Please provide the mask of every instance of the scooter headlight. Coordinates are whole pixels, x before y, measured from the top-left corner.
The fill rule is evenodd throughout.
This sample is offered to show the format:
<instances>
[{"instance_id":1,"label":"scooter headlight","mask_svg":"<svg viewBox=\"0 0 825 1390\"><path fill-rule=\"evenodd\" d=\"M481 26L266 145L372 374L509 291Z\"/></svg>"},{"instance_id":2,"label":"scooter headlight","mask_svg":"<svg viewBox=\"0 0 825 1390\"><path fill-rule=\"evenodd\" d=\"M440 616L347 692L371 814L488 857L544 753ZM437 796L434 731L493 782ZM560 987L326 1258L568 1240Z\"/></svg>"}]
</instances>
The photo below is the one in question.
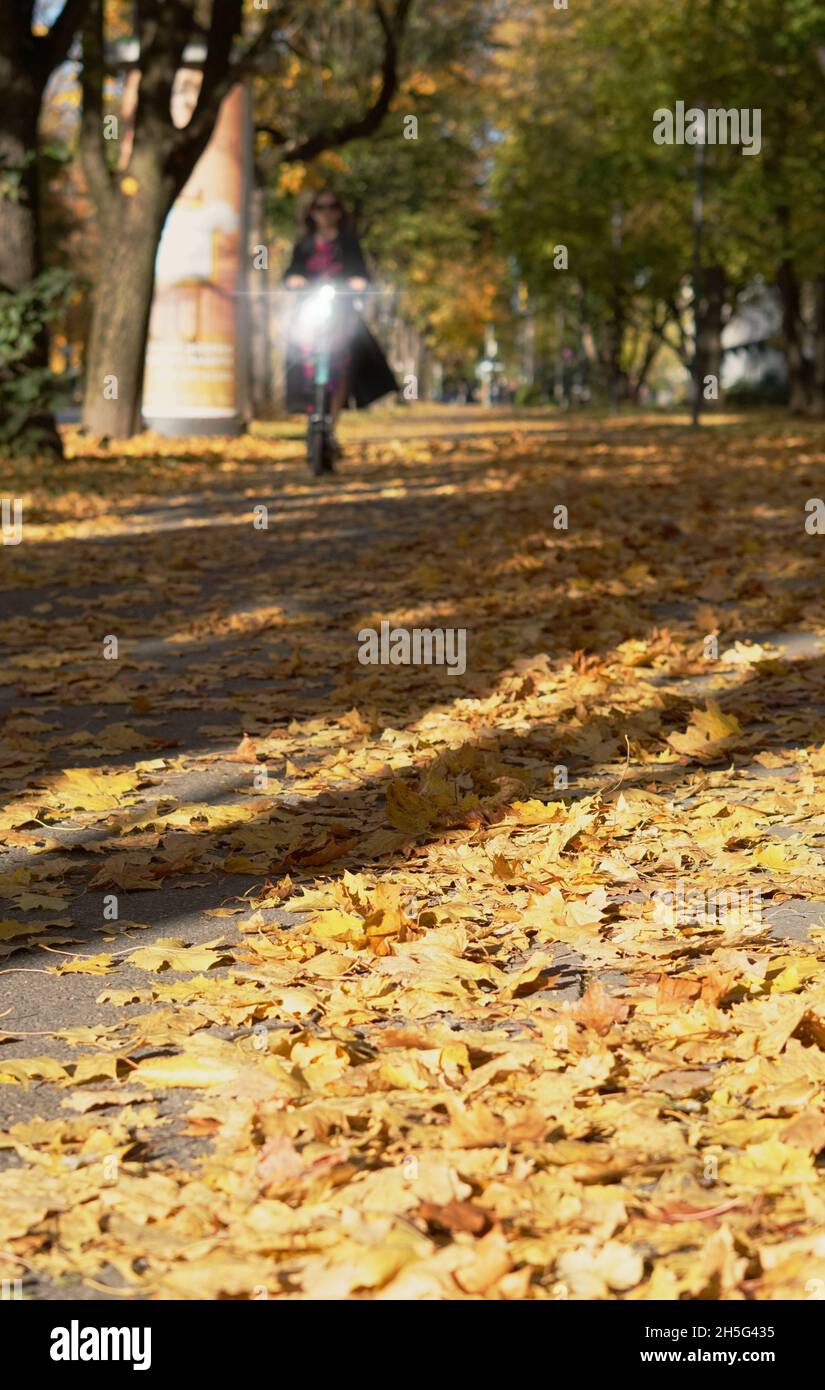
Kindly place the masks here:
<instances>
[{"instance_id":1,"label":"scooter headlight","mask_svg":"<svg viewBox=\"0 0 825 1390\"><path fill-rule=\"evenodd\" d=\"M333 304L336 292L334 285L324 284L308 299L304 309L304 319L309 327L319 327L328 320L332 312Z\"/></svg>"}]
</instances>

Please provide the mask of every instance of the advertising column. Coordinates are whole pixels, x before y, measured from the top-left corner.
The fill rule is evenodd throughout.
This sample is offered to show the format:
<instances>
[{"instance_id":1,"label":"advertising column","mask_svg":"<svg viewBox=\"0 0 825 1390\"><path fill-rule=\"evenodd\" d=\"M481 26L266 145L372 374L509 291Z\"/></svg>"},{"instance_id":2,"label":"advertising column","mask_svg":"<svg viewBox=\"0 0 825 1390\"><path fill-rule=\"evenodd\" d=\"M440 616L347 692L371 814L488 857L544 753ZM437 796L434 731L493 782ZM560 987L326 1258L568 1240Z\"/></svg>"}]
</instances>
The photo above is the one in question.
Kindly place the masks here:
<instances>
[{"instance_id":1,"label":"advertising column","mask_svg":"<svg viewBox=\"0 0 825 1390\"><path fill-rule=\"evenodd\" d=\"M167 435L203 434L232 435L243 430L247 406L247 339L244 295L251 127L248 90L238 85L225 98L211 140L169 214L159 247L144 378L143 413L148 428ZM173 119L179 127L187 122L196 102L202 74L196 69L181 69L177 75L172 100Z\"/></svg>"}]
</instances>

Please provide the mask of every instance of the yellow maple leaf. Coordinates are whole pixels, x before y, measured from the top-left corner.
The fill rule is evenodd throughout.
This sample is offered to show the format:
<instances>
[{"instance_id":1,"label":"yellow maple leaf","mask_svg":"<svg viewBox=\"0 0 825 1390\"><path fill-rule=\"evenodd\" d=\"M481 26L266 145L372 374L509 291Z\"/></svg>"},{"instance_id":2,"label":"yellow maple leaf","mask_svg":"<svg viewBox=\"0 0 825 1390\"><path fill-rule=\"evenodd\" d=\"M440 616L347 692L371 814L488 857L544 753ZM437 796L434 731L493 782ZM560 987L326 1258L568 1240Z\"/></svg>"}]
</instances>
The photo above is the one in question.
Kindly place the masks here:
<instances>
[{"instance_id":1,"label":"yellow maple leaf","mask_svg":"<svg viewBox=\"0 0 825 1390\"><path fill-rule=\"evenodd\" d=\"M391 1055L381 1062L378 1073L380 1080L387 1086L393 1089L420 1091L426 1091L430 1086L432 1079L430 1075L417 1059L413 1053Z\"/></svg>"},{"instance_id":2,"label":"yellow maple leaf","mask_svg":"<svg viewBox=\"0 0 825 1390\"><path fill-rule=\"evenodd\" d=\"M527 801L514 801L509 808L508 817L513 816L521 825L535 825L563 821L566 817L568 810L566 803L559 801L545 803L535 799Z\"/></svg>"},{"instance_id":3,"label":"yellow maple leaf","mask_svg":"<svg viewBox=\"0 0 825 1390\"><path fill-rule=\"evenodd\" d=\"M771 871L787 873L802 873L816 868L821 869L822 861L802 844L796 837L795 839L768 843L756 849L753 856L754 863Z\"/></svg>"},{"instance_id":4,"label":"yellow maple leaf","mask_svg":"<svg viewBox=\"0 0 825 1390\"><path fill-rule=\"evenodd\" d=\"M430 803L410 786L408 782L398 779L389 784L386 791L387 817L397 829L414 834L420 833L430 825L432 820L432 811Z\"/></svg>"},{"instance_id":5,"label":"yellow maple leaf","mask_svg":"<svg viewBox=\"0 0 825 1390\"><path fill-rule=\"evenodd\" d=\"M735 716L724 714L716 701L708 700L704 710L694 709L691 713L689 727L682 733L674 732L665 741L679 753L699 761L712 760L741 733L741 728Z\"/></svg>"},{"instance_id":6,"label":"yellow maple leaf","mask_svg":"<svg viewBox=\"0 0 825 1390\"><path fill-rule=\"evenodd\" d=\"M235 1064L216 1056L198 1056L186 1053L182 1053L175 1056L150 1057L140 1061L130 1076L130 1080L139 1082L149 1087L162 1086L177 1088L206 1088L230 1083L239 1076L239 1068Z\"/></svg>"},{"instance_id":7,"label":"yellow maple leaf","mask_svg":"<svg viewBox=\"0 0 825 1390\"><path fill-rule=\"evenodd\" d=\"M0 1084L27 1084L32 1079L62 1082L67 1076L65 1068L56 1060L45 1057L11 1058L0 1062Z\"/></svg>"},{"instance_id":8,"label":"yellow maple leaf","mask_svg":"<svg viewBox=\"0 0 825 1390\"><path fill-rule=\"evenodd\" d=\"M49 973L60 975L78 974L101 975L106 974L113 965L113 957L107 954L99 954L95 956L79 957L58 966L50 966L46 967Z\"/></svg>"},{"instance_id":9,"label":"yellow maple leaf","mask_svg":"<svg viewBox=\"0 0 825 1390\"><path fill-rule=\"evenodd\" d=\"M168 938L163 938L151 945L139 948L126 957L127 963L148 971L160 971L166 969L189 972L197 972L207 970L227 958L226 951L220 948L221 937L201 945L189 946L179 940Z\"/></svg>"},{"instance_id":10,"label":"yellow maple leaf","mask_svg":"<svg viewBox=\"0 0 825 1390\"><path fill-rule=\"evenodd\" d=\"M367 939L364 919L354 913L341 911L337 909L331 909L317 914L308 924L313 935L321 941L360 946L364 945Z\"/></svg>"},{"instance_id":11,"label":"yellow maple leaf","mask_svg":"<svg viewBox=\"0 0 825 1390\"><path fill-rule=\"evenodd\" d=\"M749 1145L742 1154L722 1162L720 1176L724 1182L755 1188L764 1191L804 1183L816 1183L817 1177L810 1154L799 1148L776 1139Z\"/></svg>"},{"instance_id":12,"label":"yellow maple leaf","mask_svg":"<svg viewBox=\"0 0 825 1390\"><path fill-rule=\"evenodd\" d=\"M36 933L45 929L48 924L44 923L26 923L10 919L0 920L0 941L10 940L18 936Z\"/></svg>"},{"instance_id":13,"label":"yellow maple leaf","mask_svg":"<svg viewBox=\"0 0 825 1390\"><path fill-rule=\"evenodd\" d=\"M114 1054L100 1054L91 1056L82 1056L76 1060L70 1082L77 1085L100 1078L117 1079L118 1056Z\"/></svg>"},{"instance_id":14,"label":"yellow maple leaf","mask_svg":"<svg viewBox=\"0 0 825 1390\"><path fill-rule=\"evenodd\" d=\"M137 772L132 770L118 773L103 772L92 768L67 768L51 787L52 795L75 809L94 810L110 809L119 805L124 795L136 789L139 778Z\"/></svg>"}]
</instances>

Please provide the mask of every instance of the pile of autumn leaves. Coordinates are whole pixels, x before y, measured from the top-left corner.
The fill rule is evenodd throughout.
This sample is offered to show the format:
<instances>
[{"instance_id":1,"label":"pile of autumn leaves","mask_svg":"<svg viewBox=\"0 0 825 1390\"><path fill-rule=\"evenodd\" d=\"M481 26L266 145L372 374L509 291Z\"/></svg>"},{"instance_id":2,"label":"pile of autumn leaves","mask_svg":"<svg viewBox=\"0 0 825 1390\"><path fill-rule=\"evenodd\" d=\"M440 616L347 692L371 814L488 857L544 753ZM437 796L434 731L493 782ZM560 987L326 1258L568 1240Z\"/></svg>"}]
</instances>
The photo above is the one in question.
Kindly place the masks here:
<instances>
[{"instance_id":1,"label":"pile of autumn leaves","mask_svg":"<svg viewBox=\"0 0 825 1390\"><path fill-rule=\"evenodd\" d=\"M636 889L678 844L702 861L713 842L716 873L762 872L743 819L755 813L707 790L681 814L661 795L631 787L578 800L477 798L470 785L439 840L409 838L405 860L388 873L342 873L297 890L287 880L268 885L237 918L241 944L137 946L128 958L149 973L143 995L106 986L100 999L148 1006L117 1027L72 1030L72 1061L11 1060L0 1068L5 1083L45 1079L66 1091L65 1116L15 1126L6 1141L23 1163L0 1174L0 1219L12 1269L24 1262L41 1275L120 1283L155 1297L283 1296L415 1298L798 1297L825 1273L825 1204L814 1160L825 1143L821 1090L825 1075L825 934L788 950L747 914L686 924ZM190 1097L183 1132L210 1142L192 1166L141 1161L162 1123L157 1101L171 1089ZM388 816L408 834L420 809L414 783L389 787ZM558 999L567 959L576 962L585 992ZM803 856L790 866L795 892L816 891ZM261 925L274 901L292 916L288 927ZM620 903L614 892L618 873L630 891ZM810 762L812 776L825 774L822 754Z\"/></svg>"},{"instance_id":2,"label":"pile of autumn leaves","mask_svg":"<svg viewBox=\"0 0 825 1390\"><path fill-rule=\"evenodd\" d=\"M799 740L794 710L768 748L761 730L778 668L774 651L734 648L713 695L667 694L698 662L667 632L605 644L604 659L518 660L482 694L440 702L389 735L366 704L338 720L335 744L323 719L298 724L281 743L287 758L318 747L312 771L287 768L304 799L298 808L273 794L198 808L163 793L171 755L112 772L70 769L14 806L8 822L21 837L73 807L77 824L108 826L94 889L138 891L168 877L261 871L255 892L207 912L216 932L203 944L167 937L142 946L139 923L123 922L92 954L66 952L60 919L39 937L50 972L100 974L99 1003L119 1006L118 1020L58 1031L59 1050L0 1056L0 1086L42 1086L52 1101L41 1117L13 1124L1 1142L12 1161L0 1174L0 1274L163 1298L808 1298L825 1280L825 1202L818 1163L825 1147L825 927L792 942L772 932L765 910L821 896L825 749ZM330 775L358 777L373 761L384 770L353 824L309 802ZM703 894L747 890L740 910L679 915L677 886ZM32 880L7 881L23 913L48 900L35 866ZM126 803L128 831L162 847L137 854L110 818ZM572 786L560 788L556 765L564 750L579 764ZM268 747L246 737L234 756L253 765ZM141 972L145 985L118 984L120 960ZM584 596L598 560L575 557ZM650 572L634 561L627 584L647 585ZM175 835L186 831L187 859L175 859Z\"/></svg>"}]
</instances>

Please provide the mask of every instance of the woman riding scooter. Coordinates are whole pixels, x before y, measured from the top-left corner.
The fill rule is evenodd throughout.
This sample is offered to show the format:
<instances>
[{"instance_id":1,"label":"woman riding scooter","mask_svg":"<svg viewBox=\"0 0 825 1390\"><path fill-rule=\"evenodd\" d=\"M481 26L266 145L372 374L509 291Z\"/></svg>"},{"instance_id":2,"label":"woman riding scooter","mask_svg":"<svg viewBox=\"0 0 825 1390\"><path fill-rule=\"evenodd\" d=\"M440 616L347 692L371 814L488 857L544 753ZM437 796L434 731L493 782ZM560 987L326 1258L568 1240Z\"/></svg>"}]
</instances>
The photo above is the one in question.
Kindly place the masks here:
<instances>
[{"instance_id":1,"label":"woman riding scooter","mask_svg":"<svg viewBox=\"0 0 825 1390\"><path fill-rule=\"evenodd\" d=\"M367 289L370 277L357 236L341 202L334 193L322 190L314 195L304 219L305 230L296 242L283 279L288 289L302 290L320 281L349 290L346 312L337 313L329 347L329 389L330 413L333 431L341 409L352 401L358 409L399 388L381 348L351 303L354 295ZM287 407L290 412L306 412L312 410L313 357L310 345L297 333L291 333L287 347ZM333 438L333 451L340 455L340 447Z\"/></svg>"}]
</instances>

